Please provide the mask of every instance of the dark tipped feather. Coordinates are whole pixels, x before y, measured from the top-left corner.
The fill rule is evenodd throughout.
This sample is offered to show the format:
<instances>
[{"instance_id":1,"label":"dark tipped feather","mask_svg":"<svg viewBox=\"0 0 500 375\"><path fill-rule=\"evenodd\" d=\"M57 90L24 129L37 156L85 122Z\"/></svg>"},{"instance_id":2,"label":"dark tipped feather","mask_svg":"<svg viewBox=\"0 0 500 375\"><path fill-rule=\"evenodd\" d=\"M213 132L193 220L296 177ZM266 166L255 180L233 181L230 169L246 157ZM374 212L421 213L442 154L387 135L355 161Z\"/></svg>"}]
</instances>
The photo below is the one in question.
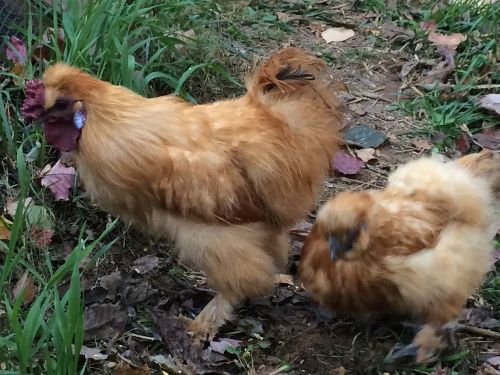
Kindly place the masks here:
<instances>
[{"instance_id":1,"label":"dark tipped feather","mask_svg":"<svg viewBox=\"0 0 500 375\"><path fill-rule=\"evenodd\" d=\"M314 80L315 78L312 74L304 72L302 69L300 65L299 66L295 71L293 71L291 65L287 64L284 68L280 70L276 76L276 78L283 81L284 80Z\"/></svg>"}]
</instances>

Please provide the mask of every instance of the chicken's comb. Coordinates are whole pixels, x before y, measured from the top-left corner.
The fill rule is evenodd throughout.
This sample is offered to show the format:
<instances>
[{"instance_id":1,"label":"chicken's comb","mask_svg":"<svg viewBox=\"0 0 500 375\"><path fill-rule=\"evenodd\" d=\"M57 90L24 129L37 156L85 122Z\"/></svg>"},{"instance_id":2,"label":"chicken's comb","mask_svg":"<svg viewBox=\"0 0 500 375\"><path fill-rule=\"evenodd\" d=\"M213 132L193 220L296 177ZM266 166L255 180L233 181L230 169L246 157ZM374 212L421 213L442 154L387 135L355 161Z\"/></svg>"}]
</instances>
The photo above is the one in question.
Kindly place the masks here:
<instances>
[{"instance_id":1,"label":"chicken's comb","mask_svg":"<svg viewBox=\"0 0 500 375\"><path fill-rule=\"evenodd\" d=\"M35 121L41 117L45 112L44 104L45 102L45 90L44 85L42 81L37 79L26 81L25 89L25 93L26 97L21 107L21 114L25 121L32 122L30 121Z\"/></svg>"}]
</instances>

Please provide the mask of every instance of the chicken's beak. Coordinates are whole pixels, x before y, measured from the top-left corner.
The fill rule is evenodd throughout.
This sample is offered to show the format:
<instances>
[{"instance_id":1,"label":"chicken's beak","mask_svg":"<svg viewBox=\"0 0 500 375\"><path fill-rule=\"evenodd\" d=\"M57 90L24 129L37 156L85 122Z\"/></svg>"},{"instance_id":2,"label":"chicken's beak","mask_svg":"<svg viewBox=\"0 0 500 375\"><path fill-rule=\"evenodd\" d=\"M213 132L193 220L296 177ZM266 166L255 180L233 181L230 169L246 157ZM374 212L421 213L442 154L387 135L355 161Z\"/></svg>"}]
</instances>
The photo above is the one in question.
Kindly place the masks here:
<instances>
[{"instance_id":1,"label":"chicken's beak","mask_svg":"<svg viewBox=\"0 0 500 375\"><path fill-rule=\"evenodd\" d=\"M336 261L343 252L343 250L338 239L334 236L333 235L329 235L328 240L329 247L330 257L332 261Z\"/></svg>"},{"instance_id":2,"label":"chicken's beak","mask_svg":"<svg viewBox=\"0 0 500 375\"><path fill-rule=\"evenodd\" d=\"M343 255L347 252L351 250L361 231L367 228L366 223L362 223L359 227L348 230L347 233L343 234L339 237L329 233L328 239L328 243L329 247L330 257L332 261L336 261L339 257Z\"/></svg>"}]
</instances>

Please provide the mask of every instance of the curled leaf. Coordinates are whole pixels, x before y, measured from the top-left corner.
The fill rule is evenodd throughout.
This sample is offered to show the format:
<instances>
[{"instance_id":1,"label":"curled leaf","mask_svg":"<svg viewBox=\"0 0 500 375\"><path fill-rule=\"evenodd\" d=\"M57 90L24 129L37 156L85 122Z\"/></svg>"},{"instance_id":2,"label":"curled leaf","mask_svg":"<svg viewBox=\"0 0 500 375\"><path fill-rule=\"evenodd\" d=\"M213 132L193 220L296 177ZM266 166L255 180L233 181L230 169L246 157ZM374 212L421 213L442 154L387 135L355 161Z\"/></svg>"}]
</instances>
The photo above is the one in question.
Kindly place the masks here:
<instances>
[{"instance_id":1,"label":"curled leaf","mask_svg":"<svg viewBox=\"0 0 500 375\"><path fill-rule=\"evenodd\" d=\"M423 30L435 31L437 28L437 26L435 20L430 20L428 21L421 21L419 24L420 28Z\"/></svg>"},{"instance_id":2,"label":"curled leaf","mask_svg":"<svg viewBox=\"0 0 500 375\"><path fill-rule=\"evenodd\" d=\"M9 44L5 51L7 59L15 64L25 64L27 60L27 56L26 47L22 40L15 36L11 36L9 39L10 46Z\"/></svg>"},{"instance_id":3,"label":"curled leaf","mask_svg":"<svg viewBox=\"0 0 500 375\"><path fill-rule=\"evenodd\" d=\"M7 226L7 220L2 216L0 216L0 240L9 240L10 238L10 234L11 232Z\"/></svg>"},{"instance_id":4,"label":"curled leaf","mask_svg":"<svg viewBox=\"0 0 500 375\"><path fill-rule=\"evenodd\" d=\"M434 43L441 54L444 58L448 66L453 67L454 65L454 56L456 53L456 49L460 43L466 40L468 38L464 35L459 33L455 33L447 35L431 31L428 38L430 42Z\"/></svg>"},{"instance_id":5,"label":"curled leaf","mask_svg":"<svg viewBox=\"0 0 500 375\"><path fill-rule=\"evenodd\" d=\"M488 94L481 98L480 103L479 101L479 106L488 110L493 111L500 115L500 94Z\"/></svg>"},{"instance_id":6,"label":"curled leaf","mask_svg":"<svg viewBox=\"0 0 500 375\"><path fill-rule=\"evenodd\" d=\"M29 275L28 271L25 271L14 287L12 294L13 299L16 300L20 297L24 290L23 305L25 306L29 304L33 301L36 296L36 288L32 279Z\"/></svg>"},{"instance_id":7,"label":"curled leaf","mask_svg":"<svg viewBox=\"0 0 500 375\"><path fill-rule=\"evenodd\" d=\"M356 34L353 30L342 27L336 27L334 28L330 28L323 31L321 35L322 35L323 39L328 43L335 42L341 42L351 38Z\"/></svg>"},{"instance_id":8,"label":"curled leaf","mask_svg":"<svg viewBox=\"0 0 500 375\"><path fill-rule=\"evenodd\" d=\"M377 151L373 148L366 148L364 149L360 149L355 151L356 154L359 159L366 163L367 162L371 160L376 158L375 154L376 152Z\"/></svg>"},{"instance_id":9,"label":"curled leaf","mask_svg":"<svg viewBox=\"0 0 500 375\"><path fill-rule=\"evenodd\" d=\"M54 196L55 200L69 200L69 190L73 187L75 179L76 171L73 167L67 167L59 160L42 178L41 182L42 186L48 187Z\"/></svg>"},{"instance_id":10,"label":"curled leaf","mask_svg":"<svg viewBox=\"0 0 500 375\"><path fill-rule=\"evenodd\" d=\"M210 348L211 350L221 354L224 354L228 348L232 348L235 349L239 347L241 341L233 339L227 338L220 338L219 341L210 341Z\"/></svg>"}]
</instances>

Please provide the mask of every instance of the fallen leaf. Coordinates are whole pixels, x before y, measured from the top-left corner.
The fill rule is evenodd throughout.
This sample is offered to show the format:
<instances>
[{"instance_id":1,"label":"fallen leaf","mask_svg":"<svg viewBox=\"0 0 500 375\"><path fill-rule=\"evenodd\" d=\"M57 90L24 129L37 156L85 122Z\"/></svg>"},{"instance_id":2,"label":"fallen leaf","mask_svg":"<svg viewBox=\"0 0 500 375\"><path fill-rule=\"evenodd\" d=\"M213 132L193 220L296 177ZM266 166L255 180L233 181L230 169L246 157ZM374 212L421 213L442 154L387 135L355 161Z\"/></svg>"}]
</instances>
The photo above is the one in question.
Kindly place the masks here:
<instances>
[{"instance_id":1,"label":"fallen leaf","mask_svg":"<svg viewBox=\"0 0 500 375\"><path fill-rule=\"evenodd\" d=\"M500 327L500 321L494 318L494 312L488 307L483 305L475 308L466 309L466 321L469 325L482 328L491 329Z\"/></svg>"},{"instance_id":2,"label":"fallen leaf","mask_svg":"<svg viewBox=\"0 0 500 375\"><path fill-rule=\"evenodd\" d=\"M55 232L53 229L40 228L36 226L33 226L31 232L31 239L35 242L37 246L41 247L45 247L49 245L52 242L52 238Z\"/></svg>"},{"instance_id":3,"label":"fallen leaf","mask_svg":"<svg viewBox=\"0 0 500 375\"><path fill-rule=\"evenodd\" d=\"M441 91L446 89L450 87L449 85L443 83L453 71L452 67L437 66L429 72L425 78L419 82L419 85L428 91L437 90Z\"/></svg>"},{"instance_id":4,"label":"fallen leaf","mask_svg":"<svg viewBox=\"0 0 500 375\"><path fill-rule=\"evenodd\" d=\"M288 274L279 274L275 275L275 283L278 284L294 286L294 280L292 275Z\"/></svg>"},{"instance_id":5,"label":"fallen leaf","mask_svg":"<svg viewBox=\"0 0 500 375\"><path fill-rule=\"evenodd\" d=\"M340 92L344 92L349 93L349 89L347 84L344 82L340 80L333 80L332 82L331 80L330 87L331 87L333 91Z\"/></svg>"},{"instance_id":6,"label":"fallen leaf","mask_svg":"<svg viewBox=\"0 0 500 375\"><path fill-rule=\"evenodd\" d=\"M500 150L500 130L490 129L484 129L483 132L473 135L473 139L480 145L485 148L493 150Z\"/></svg>"},{"instance_id":7,"label":"fallen leaf","mask_svg":"<svg viewBox=\"0 0 500 375\"><path fill-rule=\"evenodd\" d=\"M18 202L16 198L8 197L6 200L5 208L5 212L11 217L15 216L17 210ZM34 200L30 197L26 197L24 201L24 208L26 209L33 201Z\"/></svg>"},{"instance_id":8,"label":"fallen leaf","mask_svg":"<svg viewBox=\"0 0 500 375\"><path fill-rule=\"evenodd\" d=\"M419 24L419 25L422 30L435 31L437 27L435 20L431 20L427 21L421 21Z\"/></svg>"},{"instance_id":9,"label":"fallen leaf","mask_svg":"<svg viewBox=\"0 0 500 375\"><path fill-rule=\"evenodd\" d=\"M134 261L132 269L136 272L140 274L145 274L150 272L159 266L159 258L155 256L145 256Z\"/></svg>"},{"instance_id":10,"label":"fallen leaf","mask_svg":"<svg viewBox=\"0 0 500 375\"><path fill-rule=\"evenodd\" d=\"M192 373L201 374L213 373L212 367L218 366L222 363L231 363L227 358L209 348L205 348L196 340L190 339L186 327L186 322L162 310L157 308L150 313L158 329L159 334L169 353L178 361L187 363Z\"/></svg>"},{"instance_id":11,"label":"fallen leaf","mask_svg":"<svg viewBox=\"0 0 500 375\"><path fill-rule=\"evenodd\" d=\"M226 349L231 348L235 349L239 347L241 342L241 341L233 339L227 338L220 338L219 341L210 341L210 349L218 353L223 354L226 352Z\"/></svg>"},{"instance_id":12,"label":"fallen leaf","mask_svg":"<svg viewBox=\"0 0 500 375\"><path fill-rule=\"evenodd\" d=\"M116 367L114 373L116 375L150 375L151 373L151 369L147 366L149 365L145 364L142 367L138 368L131 367L128 363L122 363L117 366Z\"/></svg>"},{"instance_id":13,"label":"fallen leaf","mask_svg":"<svg viewBox=\"0 0 500 375\"><path fill-rule=\"evenodd\" d=\"M399 41L404 42L414 38L416 34L411 30L400 27L392 23L386 23L381 26L381 31L383 35L390 39L391 42Z\"/></svg>"},{"instance_id":14,"label":"fallen leaf","mask_svg":"<svg viewBox=\"0 0 500 375\"><path fill-rule=\"evenodd\" d=\"M238 324L238 328L239 328L246 332L250 335L256 334L260 335L264 333L264 330L262 324L263 323L258 320L250 317L246 317L239 320Z\"/></svg>"},{"instance_id":15,"label":"fallen leaf","mask_svg":"<svg viewBox=\"0 0 500 375\"><path fill-rule=\"evenodd\" d=\"M28 271L25 271L14 287L12 294L13 299L16 300L21 294L24 290L23 305L25 306L29 304L33 301L36 296L36 292L37 292L36 288L32 279L29 275Z\"/></svg>"},{"instance_id":16,"label":"fallen leaf","mask_svg":"<svg viewBox=\"0 0 500 375\"><path fill-rule=\"evenodd\" d=\"M340 151L335 154L333 161L333 168L339 172L345 174L349 175L358 173L364 165L363 161L344 152L345 151Z\"/></svg>"},{"instance_id":17,"label":"fallen leaf","mask_svg":"<svg viewBox=\"0 0 500 375\"><path fill-rule=\"evenodd\" d=\"M455 33L447 35L435 32L429 34L429 41L430 41L438 46L445 46L449 48L456 48L459 44L468 38L464 35L459 33Z\"/></svg>"},{"instance_id":18,"label":"fallen leaf","mask_svg":"<svg viewBox=\"0 0 500 375\"><path fill-rule=\"evenodd\" d=\"M490 364L496 367L500 367L500 356L495 356L490 358L486 361Z\"/></svg>"},{"instance_id":19,"label":"fallen leaf","mask_svg":"<svg viewBox=\"0 0 500 375\"><path fill-rule=\"evenodd\" d=\"M468 38L464 35L459 33L455 33L447 35L431 31L428 38L431 42L435 44L438 50L442 55L445 59L448 66L453 67L454 65L454 56L456 53L456 49L460 43L466 40Z\"/></svg>"},{"instance_id":20,"label":"fallen leaf","mask_svg":"<svg viewBox=\"0 0 500 375\"><path fill-rule=\"evenodd\" d=\"M483 97L482 97L479 103L479 106L488 110L493 111L500 115L500 94L489 94Z\"/></svg>"},{"instance_id":21,"label":"fallen leaf","mask_svg":"<svg viewBox=\"0 0 500 375\"><path fill-rule=\"evenodd\" d=\"M459 151L463 154L465 154L470 148L470 143L468 135L464 133L462 133L459 138L455 141L455 144L458 150Z\"/></svg>"},{"instance_id":22,"label":"fallen leaf","mask_svg":"<svg viewBox=\"0 0 500 375\"><path fill-rule=\"evenodd\" d=\"M416 68L419 63L419 61L412 61L405 63L402 67L400 73L400 78L402 79L406 77L412 70Z\"/></svg>"},{"instance_id":23,"label":"fallen leaf","mask_svg":"<svg viewBox=\"0 0 500 375\"><path fill-rule=\"evenodd\" d=\"M49 60L53 52L52 48L47 45L52 45L52 41L54 37L54 29L49 26L42 36L42 39L45 44L39 44L34 47L32 54L32 58L37 59L42 59ZM58 48L61 53L64 51L64 30L61 28L58 29L57 42Z\"/></svg>"},{"instance_id":24,"label":"fallen leaf","mask_svg":"<svg viewBox=\"0 0 500 375\"><path fill-rule=\"evenodd\" d=\"M86 308L84 312L84 323L85 337L88 339L109 338L118 332L123 330L129 319L129 315L126 309L118 303L116 304L106 303L104 304L95 304Z\"/></svg>"},{"instance_id":25,"label":"fallen leaf","mask_svg":"<svg viewBox=\"0 0 500 375\"><path fill-rule=\"evenodd\" d=\"M9 39L10 45L8 45L5 51L7 59L12 62L16 64L25 64L27 60L27 56L26 47L22 40L15 36L11 36Z\"/></svg>"},{"instance_id":26,"label":"fallen leaf","mask_svg":"<svg viewBox=\"0 0 500 375\"><path fill-rule=\"evenodd\" d=\"M386 135L374 129L367 125L362 124L360 125L356 125L346 130L344 136L348 144L358 146L364 148L375 148L379 146L387 139Z\"/></svg>"},{"instance_id":27,"label":"fallen leaf","mask_svg":"<svg viewBox=\"0 0 500 375\"><path fill-rule=\"evenodd\" d=\"M419 139L412 142L412 143L417 149L422 150L430 150L434 147L428 140L424 139Z\"/></svg>"},{"instance_id":28,"label":"fallen leaf","mask_svg":"<svg viewBox=\"0 0 500 375\"><path fill-rule=\"evenodd\" d=\"M352 103L348 105L349 109L359 116L362 116L366 114L366 110L362 103Z\"/></svg>"},{"instance_id":29,"label":"fallen leaf","mask_svg":"<svg viewBox=\"0 0 500 375\"><path fill-rule=\"evenodd\" d=\"M104 360L108 358L108 354L103 354L101 353L101 349L97 348L91 348L84 346L83 345L80 351L80 355L84 356L86 360L87 359L100 360Z\"/></svg>"},{"instance_id":30,"label":"fallen leaf","mask_svg":"<svg viewBox=\"0 0 500 375\"><path fill-rule=\"evenodd\" d=\"M0 216L0 240L9 240L10 238L10 234L11 232L7 226L6 219L2 216Z\"/></svg>"},{"instance_id":31,"label":"fallen leaf","mask_svg":"<svg viewBox=\"0 0 500 375\"><path fill-rule=\"evenodd\" d=\"M26 218L28 224L33 227L35 226L41 228L49 229L53 227L49 211L45 207L31 204L26 208L25 214Z\"/></svg>"},{"instance_id":32,"label":"fallen leaf","mask_svg":"<svg viewBox=\"0 0 500 375\"><path fill-rule=\"evenodd\" d=\"M58 160L56 164L42 177L41 182L42 186L48 187L51 191L56 201L57 200L69 200L69 190L73 187L75 179L76 171L73 167L67 167Z\"/></svg>"},{"instance_id":33,"label":"fallen leaf","mask_svg":"<svg viewBox=\"0 0 500 375\"><path fill-rule=\"evenodd\" d=\"M355 33L353 30L342 27L336 27L334 28L329 28L322 32L322 36L324 40L328 43L335 42L341 42L349 39L355 35Z\"/></svg>"},{"instance_id":34,"label":"fallen leaf","mask_svg":"<svg viewBox=\"0 0 500 375\"><path fill-rule=\"evenodd\" d=\"M329 373L332 375L345 375L347 373L345 368L341 366L339 367L334 369Z\"/></svg>"},{"instance_id":35,"label":"fallen leaf","mask_svg":"<svg viewBox=\"0 0 500 375\"><path fill-rule=\"evenodd\" d=\"M366 148L364 149L359 149L355 151L357 157L366 163L367 162L376 158L375 154L376 152L377 151L373 148Z\"/></svg>"}]
</instances>

